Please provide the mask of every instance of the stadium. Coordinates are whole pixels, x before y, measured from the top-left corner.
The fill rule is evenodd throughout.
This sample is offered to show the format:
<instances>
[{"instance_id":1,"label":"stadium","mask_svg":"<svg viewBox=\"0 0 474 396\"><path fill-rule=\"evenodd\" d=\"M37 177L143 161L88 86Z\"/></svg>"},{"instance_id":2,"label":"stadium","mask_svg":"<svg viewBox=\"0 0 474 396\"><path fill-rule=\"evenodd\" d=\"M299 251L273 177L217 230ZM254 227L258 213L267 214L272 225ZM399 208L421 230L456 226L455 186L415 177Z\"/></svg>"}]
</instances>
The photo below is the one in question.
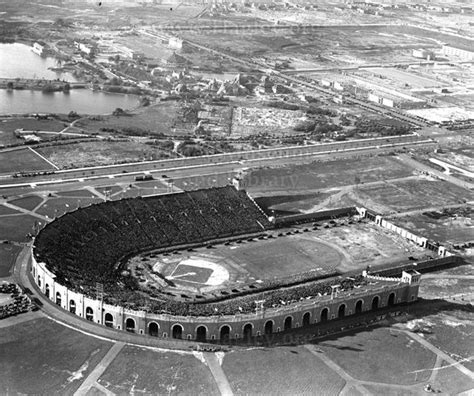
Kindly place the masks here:
<instances>
[{"instance_id":1,"label":"stadium","mask_svg":"<svg viewBox=\"0 0 474 396\"><path fill-rule=\"evenodd\" d=\"M229 341L276 333L360 314L383 307L413 302L417 299L420 276L418 270L451 263L454 259L444 248L394 225L366 209L352 207L312 213L270 218L245 191L228 186L179 193L118 200L91 205L65 214L43 228L34 240L31 274L42 293L60 307L86 320L120 330L156 337L202 341Z\"/></svg>"}]
</instances>

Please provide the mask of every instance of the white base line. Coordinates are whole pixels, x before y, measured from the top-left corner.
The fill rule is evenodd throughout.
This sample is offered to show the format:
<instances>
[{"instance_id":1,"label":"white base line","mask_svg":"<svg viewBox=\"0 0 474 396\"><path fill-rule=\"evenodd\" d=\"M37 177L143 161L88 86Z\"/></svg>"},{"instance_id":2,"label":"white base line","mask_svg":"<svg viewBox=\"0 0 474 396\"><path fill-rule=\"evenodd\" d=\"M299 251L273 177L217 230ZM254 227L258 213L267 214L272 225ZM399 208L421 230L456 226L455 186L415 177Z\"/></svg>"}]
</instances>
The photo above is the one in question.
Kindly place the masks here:
<instances>
[{"instance_id":1,"label":"white base line","mask_svg":"<svg viewBox=\"0 0 474 396\"><path fill-rule=\"evenodd\" d=\"M42 155L29 146L27 147L35 154L48 163L52 166L57 170L59 170L59 167L57 166Z\"/></svg>"}]
</instances>

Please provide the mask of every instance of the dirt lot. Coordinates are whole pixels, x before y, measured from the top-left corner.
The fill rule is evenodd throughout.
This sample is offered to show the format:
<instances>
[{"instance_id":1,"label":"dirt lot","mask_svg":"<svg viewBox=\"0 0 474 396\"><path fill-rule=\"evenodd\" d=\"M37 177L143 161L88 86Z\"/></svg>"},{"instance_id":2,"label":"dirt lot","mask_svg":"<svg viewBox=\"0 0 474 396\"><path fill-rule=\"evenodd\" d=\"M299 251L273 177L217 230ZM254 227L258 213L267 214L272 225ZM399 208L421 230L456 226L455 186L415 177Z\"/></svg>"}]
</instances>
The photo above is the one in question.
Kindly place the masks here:
<instances>
[{"instance_id":1,"label":"dirt lot","mask_svg":"<svg viewBox=\"0 0 474 396\"><path fill-rule=\"evenodd\" d=\"M60 169L77 168L90 166L105 165L128 162L136 162L148 160L164 159L170 157L170 153L157 149L152 146L130 141L116 142L98 141L96 142L87 142L45 147L38 149L38 152L49 160L57 165Z\"/></svg>"}]
</instances>

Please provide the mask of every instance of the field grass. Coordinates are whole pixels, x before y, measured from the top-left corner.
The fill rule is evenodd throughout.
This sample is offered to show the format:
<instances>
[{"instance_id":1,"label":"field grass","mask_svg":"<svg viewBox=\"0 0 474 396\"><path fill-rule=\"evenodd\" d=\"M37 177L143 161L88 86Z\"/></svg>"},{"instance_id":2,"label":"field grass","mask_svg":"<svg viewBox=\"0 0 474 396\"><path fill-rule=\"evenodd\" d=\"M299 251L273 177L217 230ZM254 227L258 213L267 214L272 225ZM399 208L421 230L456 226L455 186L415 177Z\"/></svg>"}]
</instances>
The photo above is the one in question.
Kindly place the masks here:
<instances>
[{"instance_id":1,"label":"field grass","mask_svg":"<svg viewBox=\"0 0 474 396\"><path fill-rule=\"evenodd\" d=\"M408 180L367 187L362 186L358 188L357 195L363 199L367 199L378 204L381 204L394 210L399 211L413 210L426 208L427 204L432 207L435 207L452 204L463 204L465 201L473 199L473 194L469 191L445 181L433 180L429 180L420 177L416 180Z\"/></svg>"},{"instance_id":2,"label":"field grass","mask_svg":"<svg viewBox=\"0 0 474 396\"><path fill-rule=\"evenodd\" d=\"M18 172L39 171L51 170L55 169L51 165L36 154L27 148L23 148L17 150L4 152L0 153L0 173L6 174L10 174Z\"/></svg>"},{"instance_id":3,"label":"field grass","mask_svg":"<svg viewBox=\"0 0 474 396\"><path fill-rule=\"evenodd\" d=\"M218 390L210 371L207 367L192 355L188 355L164 352L157 352L130 346L126 346L107 369L98 382L112 392L119 394L139 393L144 394L172 394L215 395L219 394Z\"/></svg>"},{"instance_id":4,"label":"field grass","mask_svg":"<svg viewBox=\"0 0 474 396\"><path fill-rule=\"evenodd\" d=\"M100 132L100 128L110 128L115 129L119 134L125 128L139 128L143 130L148 131L152 134L157 134L162 133L166 135L171 134L180 134L175 132L171 133L171 131L175 122L179 108L179 103L172 101L166 101L137 111L129 116L105 116L98 120L94 119L85 119L78 122L76 126L88 132ZM190 131L192 132L192 126ZM110 134L110 132L105 133Z\"/></svg>"},{"instance_id":5,"label":"field grass","mask_svg":"<svg viewBox=\"0 0 474 396\"><path fill-rule=\"evenodd\" d=\"M32 210L40 204L43 200L44 199L40 197L35 195L31 195L27 196L16 199L7 202L10 204L17 206L21 208L26 209L31 211Z\"/></svg>"},{"instance_id":6,"label":"field grass","mask_svg":"<svg viewBox=\"0 0 474 396\"><path fill-rule=\"evenodd\" d=\"M17 214L21 213L15 210L10 208L3 205L0 205L0 216L16 214Z\"/></svg>"},{"instance_id":7,"label":"field grass","mask_svg":"<svg viewBox=\"0 0 474 396\"><path fill-rule=\"evenodd\" d=\"M34 118L13 118L0 118L0 144L8 145L22 143L25 141L15 136L14 131L21 128L26 131L47 131L58 132L65 128L65 124L62 122L54 119L48 120L38 120Z\"/></svg>"},{"instance_id":8,"label":"field grass","mask_svg":"<svg viewBox=\"0 0 474 396\"><path fill-rule=\"evenodd\" d=\"M38 319L2 329L2 336L0 340L0 371L2 375L0 383L0 394L28 394L61 395L74 393L84 379L104 356L109 349L110 343L86 336L55 323L47 319Z\"/></svg>"},{"instance_id":9,"label":"field grass","mask_svg":"<svg viewBox=\"0 0 474 396\"><path fill-rule=\"evenodd\" d=\"M441 370L439 370L436 378L432 385L435 389L447 394L451 394L471 390L468 394L472 394L472 390L474 386L472 380L454 367L450 367L445 361Z\"/></svg>"},{"instance_id":10,"label":"field grass","mask_svg":"<svg viewBox=\"0 0 474 396\"><path fill-rule=\"evenodd\" d=\"M91 198L97 198L97 196L90 191L86 189L82 189L84 190L63 191L57 192L54 194L61 197L72 197Z\"/></svg>"},{"instance_id":11,"label":"field grass","mask_svg":"<svg viewBox=\"0 0 474 396\"><path fill-rule=\"evenodd\" d=\"M435 355L403 333L395 332L385 328L376 328L369 331L356 333L333 340L325 341L318 343L318 347L332 360L353 377L361 380L406 385L414 384L428 379L431 373L429 370L415 373L416 370L428 369L434 366L435 360Z\"/></svg>"},{"instance_id":12,"label":"field grass","mask_svg":"<svg viewBox=\"0 0 474 396\"><path fill-rule=\"evenodd\" d=\"M21 250L21 246L14 245L10 244L0 244L0 278L9 276L9 272L15 263L16 258L18 254Z\"/></svg>"},{"instance_id":13,"label":"field grass","mask_svg":"<svg viewBox=\"0 0 474 396\"><path fill-rule=\"evenodd\" d=\"M0 230L0 240L6 240L20 242L25 242L29 239L25 236L29 233L33 233L33 227L36 220L43 223L45 222L29 215L13 215L11 216L2 216L0 221L1 225Z\"/></svg>"},{"instance_id":14,"label":"field grass","mask_svg":"<svg viewBox=\"0 0 474 396\"><path fill-rule=\"evenodd\" d=\"M242 351L233 351L225 356L223 364L224 371L236 395L258 394L263 395L284 395L291 391L295 395L337 395L344 385L344 381L321 361L303 347L283 347L271 349L253 349Z\"/></svg>"},{"instance_id":15,"label":"field grass","mask_svg":"<svg viewBox=\"0 0 474 396\"><path fill-rule=\"evenodd\" d=\"M248 184L247 190L252 194L261 195L265 193L275 195L285 193L292 194L321 189L352 185L359 183L366 183L405 177L413 176L413 169L407 167L395 158L386 156L367 157L344 159L336 161L316 162L310 164L296 165L277 168L265 168L253 171L244 178Z\"/></svg>"},{"instance_id":16,"label":"field grass","mask_svg":"<svg viewBox=\"0 0 474 396\"><path fill-rule=\"evenodd\" d=\"M112 164L119 163L161 159L170 157L169 153L155 148L152 146L130 141L118 142L97 141L95 142L87 142L56 146L43 147L37 151L62 169Z\"/></svg>"},{"instance_id":17,"label":"field grass","mask_svg":"<svg viewBox=\"0 0 474 396\"><path fill-rule=\"evenodd\" d=\"M102 202L104 200L97 198L74 198L63 197L59 198L50 198L42 205L36 210L36 213L46 216L52 219L60 216L67 212L70 212L75 210L79 207L89 206L90 204Z\"/></svg>"}]
</instances>

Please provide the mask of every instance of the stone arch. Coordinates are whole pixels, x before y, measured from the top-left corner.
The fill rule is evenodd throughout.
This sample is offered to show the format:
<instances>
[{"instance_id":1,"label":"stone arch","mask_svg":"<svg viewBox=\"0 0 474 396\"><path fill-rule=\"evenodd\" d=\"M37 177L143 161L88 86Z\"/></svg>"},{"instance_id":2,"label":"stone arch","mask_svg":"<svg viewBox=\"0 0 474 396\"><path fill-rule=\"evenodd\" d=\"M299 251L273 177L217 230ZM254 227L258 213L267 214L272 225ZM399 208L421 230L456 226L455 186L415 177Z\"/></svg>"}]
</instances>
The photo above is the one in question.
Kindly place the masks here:
<instances>
[{"instance_id":1,"label":"stone arch","mask_svg":"<svg viewBox=\"0 0 474 396\"><path fill-rule=\"evenodd\" d=\"M342 318L345 317L346 313L346 304L341 304L338 309L338 318Z\"/></svg>"},{"instance_id":2,"label":"stone arch","mask_svg":"<svg viewBox=\"0 0 474 396\"><path fill-rule=\"evenodd\" d=\"M284 331L289 330L293 327L292 326L293 317L290 315L291 316L287 316L284 321Z\"/></svg>"},{"instance_id":3,"label":"stone arch","mask_svg":"<svg viewBox=\"0 0 474 396\"><path fill-rule=\"evenodd\" d=\"M326 322L328 320L329 316L329 310L326 306L326 308L324 308L321 312L320 316L321 322Z\"/></svg>"},{"instance_id":4,"label":"stone arch","mask_svg":"<svg viewBox=\"0 0 474 396\"><path fill-rule=\"evenodd\" d=\"M205 342L207 338L207 332L208 330L206 326L202 325L201 325L196 328L196 341Z\"/></svg>"},{"instance_id":5,"label":"stone arch","mask_svg":"<svg viewBox=\"0 0 474 396\"><path fill-rule=\"evenodd\" d=\"M127 318L125 323L125 327L126 331L131 332L135 332L135 325L136 327L135 320L132 318Z\"/></svg>"},{"instance_id":6,"label":"stone arch","mask_svg":"<svg viewBox=\"0 0 474 396\"><path fill-rule=\"evenodd\" d=\"M50 288L49 284L46 284L45 287L45 294L48 299L50 296Z\"/></svg>"},{"instance_id":7,"label":"stone arch","mask_svg":"<svg viewBox=\"0 0 474 396\"><path fill-rule=\"evenodd\" d=\"M252 323L248 323L243 326L243 338L247 340L249 340L252 336L253 329L253 325Z\"/></svg>"},{"instance_id":8,"label":"stone arch","mask_svg":"<svg viewBox=\"0 0 474 396\"><path fill-rule=\"evenodd\" d=\"M269 320L265 323L264 328L264 334L272 334L273 332L273 328L274 324L273 320Z\"/></svg>"},{"instance_id":9,"label":"stone arch","mask_svg":"<svg viewBox=\"0 0 474 396\"><path fill-rule=\"evenodd\" d=\"M363 305L363 301L364 300L360 299L356 302L355 308L355 312L356 314L361 313L362 313Z\"/></svg>"},{"instance_id":10,"label":"stone arch","mask_svg":"<svg viewBox=\"0 0 474 396\"><path fill-rule=\"evenodd\" d=\"M114 319L112 314L110 313L106 313L104 317L104 323L106 327L108 327L113 328L114 324Z\"/></svg>"},{"instance_id":11,"label":"stone arch","mask_svg":"<svg viewBox=\"0 0 474 396\"><path fill-rule=\"evenodd\" d=\"M305 312L302 318L302 325L303 327L308 326L311 324L311 313L309 312Z\"/></svg>"},{"instance_id":12,"label":"stone arch","mask_svg":"<svg viewBox=\"0 0 474 396\"><path fill-rule=\"evenodd\" d=\"M37 283L40 288L41 286L41 278L39 274L37 278Z\"/></svg>"},{"instance_id":13,"label":"stone arch","mask_svg":"<svg viewBox=\"0 0 474 396\"><path fill-rule=\"evenodd\" d=\"M69 302L69 310L72 314L76 314L76 305L75 301L71 299Z\"/></svg>"},{"instance_id":14,"label":"stone arch","mask_svg":"<svg viewBox=\"0 0 474 396\"><path fill-rule=\"evenodd\" d=\"M372 310L377 310L379 308L379 304L380 300L379 296L374 296L372 300Z\"/></svg>"},{"instance_id":15,"label":"stone arch","mask_svg":"<svg viewBox=\"0 0 474 396\"><path fill-rule=\"evenodd\" d=\"M150 322L148 325L148 332L150 336L158 337L159 333L159 325L155 322Z\"/></svg>"},{"instance_id":16,"label":"stone arch","mask_svg":"<svg viewBox=\"0 0 474 396\"><path fill-rule=\"evenodd\" d=\"M183 326L179 324L174 324L172 328L172 338L177 339L182 339L183 331Z\"/></svg>"},{"instance_id":17,"label":"stone arch","mask_svg":"<svg viewBox=\"0 0 474 396\"><path fill-rule=\"evenodd\" d=\"M221 341L228 341L230 337L230 333L231 329L229 325L224 325L222 326L221 326L219 331L220 337L219 337Z\"/></svg>"},{"instance_id":18,"label":"stone arch","mask_svg":"<svg viewBox=\"0 0 474 396\"><path fill-rule=\"evenodd\" d=\"M396 305L395 304L396 302L395 298L396 296L394 292L393 292L389 294L387 305L390 306Z\"/></svg>"},{"instance_id":19,"label":"stone arch","mask_svg":"<svg viewBox=\"0 0 474 396\"><path fill-rule=\"evenodd\" d=\"M90 307L86 307L86 320L91 321L93 321L94 317L94 312L92 308Z\"/></svg>"},{"instance_id":20,"label":"stone arch","mask_svg":"<svg viewBox=\"0 0 474 396\"><path fill-rule=\"evenodd\" d=\"M56 292L56 296L55 301L56 305L61 306L62 299L61 294L60 292Z\"/></svg>"}]
</instances>

